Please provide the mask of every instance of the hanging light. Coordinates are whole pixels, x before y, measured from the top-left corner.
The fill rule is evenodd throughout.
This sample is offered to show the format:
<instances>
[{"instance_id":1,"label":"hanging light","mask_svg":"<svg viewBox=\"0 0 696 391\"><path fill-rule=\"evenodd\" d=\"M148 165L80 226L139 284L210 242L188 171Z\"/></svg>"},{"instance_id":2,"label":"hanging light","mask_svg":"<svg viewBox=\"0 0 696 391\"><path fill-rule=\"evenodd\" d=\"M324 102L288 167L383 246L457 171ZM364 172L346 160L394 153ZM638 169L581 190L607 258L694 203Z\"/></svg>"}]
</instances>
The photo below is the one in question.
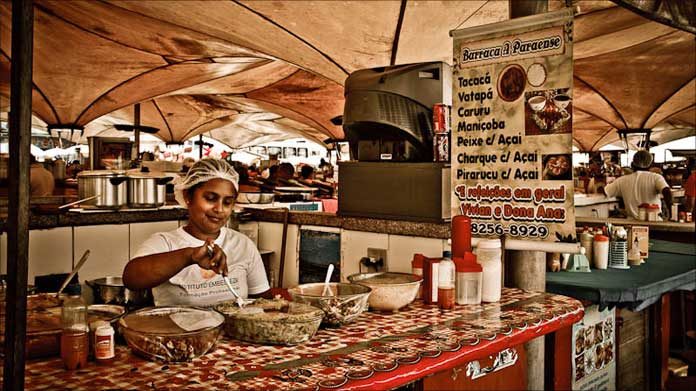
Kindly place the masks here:
<instances>
[{"instance_id":1,"label":"hanging light","mask_svg":"<svg viewBox=\"0 0 696 391\"><path fill-rule=\"evenodd\" d=\"M75 130L79 132L80 137L82 136L84 129L82 126L66 124L58 124L54 125L49 125L47 129L49 135L54 141L54 146L57 138L59 148L63 148L63 139L66 138L72 142ZM56 136L53 136L53 132L55 132Z\"/></svg>"},{"instance_id":2,"label":"hanging light","mask_svg":"<svg viewBox=\"0 0 696 391\"><path fill-rule=\"evenodd\" d=\"M642 149L649 150L650 147L653 146L650 140L652 129L635 128L633 129L618 129L617 132L621 141L623 142L626 150L635 149ZM629 135L636 135L641 139L634 145L629 144ZM635 148L630 148L633 146Z\"/></svg>"}]
</instances>

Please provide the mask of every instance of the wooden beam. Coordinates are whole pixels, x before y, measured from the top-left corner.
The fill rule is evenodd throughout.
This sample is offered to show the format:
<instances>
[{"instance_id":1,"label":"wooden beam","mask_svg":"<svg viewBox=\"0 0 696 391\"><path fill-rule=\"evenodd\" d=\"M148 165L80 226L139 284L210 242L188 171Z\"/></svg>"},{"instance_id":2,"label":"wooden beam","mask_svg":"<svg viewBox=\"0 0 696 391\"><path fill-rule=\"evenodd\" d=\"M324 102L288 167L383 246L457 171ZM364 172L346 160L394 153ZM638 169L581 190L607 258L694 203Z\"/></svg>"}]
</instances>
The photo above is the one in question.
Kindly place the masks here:
<instances>
[{"instance_id":1,"label":"wooden beam","mask_svg":"<svg viewBox=\"0 0 696 391\"><path fill-rule=\"evenodd\" d=\"M11 158L9 162L9 212L8 217L7 264L8 284L6 295L6 309L5 328L3 389L17 391L24 390L24 380L28 260L29 212L30 182L29 174L32 109L33 2L32 0L12 0L12 9L11 93L10 102L9 129L9 151Z\"/></svg>"}]
</instances>

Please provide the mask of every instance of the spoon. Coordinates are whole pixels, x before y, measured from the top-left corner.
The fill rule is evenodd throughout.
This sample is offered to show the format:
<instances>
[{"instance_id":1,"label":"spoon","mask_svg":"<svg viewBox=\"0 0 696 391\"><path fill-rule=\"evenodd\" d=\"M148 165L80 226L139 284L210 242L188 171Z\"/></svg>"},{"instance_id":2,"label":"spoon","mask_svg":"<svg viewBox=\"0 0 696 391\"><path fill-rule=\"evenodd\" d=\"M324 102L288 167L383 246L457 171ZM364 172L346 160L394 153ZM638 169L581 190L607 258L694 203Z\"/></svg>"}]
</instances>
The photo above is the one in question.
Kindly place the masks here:
<instances>
[{"instance_id":1,"label":"spoon","mask_svg":"<svg viewBox=\"0 0 696 391\"><path fill-rule=\"evenodd\" d=\"M236 291L233 287L227 275L223 274L222 276L225 283L227 287L234 296L235 296L237 305L241 308L243 308L246 304L244 300ZM209 257L213 257L214 249L213 245L209 245L206 248Z\"/></svg>"},{"instance_id":2,"label":"spoon","mask_svg":"<svg viewBox=\"0 0 696 391\"><path fill-rule=\"evenodd\" d=\"M246 304L245 300L240 297L240 296L233 287L230 281L228 276L224 275L223 274L223 279L227 287L230 291L236 298L236 302L237 304L240 308L244 308L245 304Z\"/></svg>"},{"instance_id":3,"label":"spoon","mask_svg":"<svg viewBox=\"0 0 696 391\"><path fill-rule=\"evenodd\" d=\"M333 293L330 289L329 284L331 277L332 274L334 270L334 265L330 264L327 270L327 271L324 283L324 287L322 292L322 296L326 296L327 294L327 290L333 297Z\"/></svg>"}]
</instances>

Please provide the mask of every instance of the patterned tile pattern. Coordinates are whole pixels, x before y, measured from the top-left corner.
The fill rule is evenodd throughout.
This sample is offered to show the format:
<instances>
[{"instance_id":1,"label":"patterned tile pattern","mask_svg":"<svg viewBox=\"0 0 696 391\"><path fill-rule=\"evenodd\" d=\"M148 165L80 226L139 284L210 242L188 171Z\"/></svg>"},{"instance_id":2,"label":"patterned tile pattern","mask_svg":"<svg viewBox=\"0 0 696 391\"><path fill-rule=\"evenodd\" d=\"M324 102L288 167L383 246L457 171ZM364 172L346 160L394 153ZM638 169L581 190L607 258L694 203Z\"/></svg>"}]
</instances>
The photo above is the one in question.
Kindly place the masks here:
<instances>
[{"instance_id":1,"label":"patterned tile pattern","mask_svg":"<svg viewBox=\"0 0 696 391\"><path fill-rule=\"evenodd\" d=\"M494 353L512 343L520 343L539 335L553 331L562 323L569 324L582 318L582 305L576 300L562 296L505 288L501 302L474 306L459 306L453 311L441 311L437 307L416 302L395 314L367 312L354 322L339 329L321 329L307 344L291 347L254 345L224 338L206 355L189 363L167 364L146 361L131 354L127 347L117 347L117 360L107 365L90 364L86 369L69 372L64 370L58 358L29 362L26 368L26 389L33 390L158 389L220 390L309 390L366 387L374 381L390 382L395 386L408 376L422 375L423 368L475 358Z\"/></svg>"}]
</instances>

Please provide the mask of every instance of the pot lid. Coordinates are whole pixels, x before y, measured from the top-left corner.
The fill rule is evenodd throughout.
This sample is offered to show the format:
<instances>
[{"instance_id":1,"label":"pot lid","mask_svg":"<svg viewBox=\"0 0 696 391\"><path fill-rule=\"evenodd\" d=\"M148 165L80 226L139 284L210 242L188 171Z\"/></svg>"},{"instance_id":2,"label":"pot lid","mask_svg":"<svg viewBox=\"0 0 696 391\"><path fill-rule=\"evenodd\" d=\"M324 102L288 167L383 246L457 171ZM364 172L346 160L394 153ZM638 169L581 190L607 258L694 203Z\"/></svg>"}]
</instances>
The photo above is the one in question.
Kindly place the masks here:
<instances>
[{"instance_id":1,"label":"pot lid","mask_svg":"<svg viewBox=\"0 0 696 391\"><path fill-rule=\"evenodd\" d=\"M102 177L106 176L109 177L124 176L126 172L115 170L90 170L86 171L82 171L76 175L79 177Z\"/></svg>"},{"instance_id":2,"label":"pot lid","mask_svg":"<svg viewBox=\"0 0 696 391\"><path fill-rule=\"evenodd\" d=\"M173 179L174 177L173 175L164 173L162 172L145 172L136 171L132 172L127 172L126 175L130 178L141 178L146 179L144 178L159 179L166 178L168 177Z\"/></svg>"}]
</instances>

